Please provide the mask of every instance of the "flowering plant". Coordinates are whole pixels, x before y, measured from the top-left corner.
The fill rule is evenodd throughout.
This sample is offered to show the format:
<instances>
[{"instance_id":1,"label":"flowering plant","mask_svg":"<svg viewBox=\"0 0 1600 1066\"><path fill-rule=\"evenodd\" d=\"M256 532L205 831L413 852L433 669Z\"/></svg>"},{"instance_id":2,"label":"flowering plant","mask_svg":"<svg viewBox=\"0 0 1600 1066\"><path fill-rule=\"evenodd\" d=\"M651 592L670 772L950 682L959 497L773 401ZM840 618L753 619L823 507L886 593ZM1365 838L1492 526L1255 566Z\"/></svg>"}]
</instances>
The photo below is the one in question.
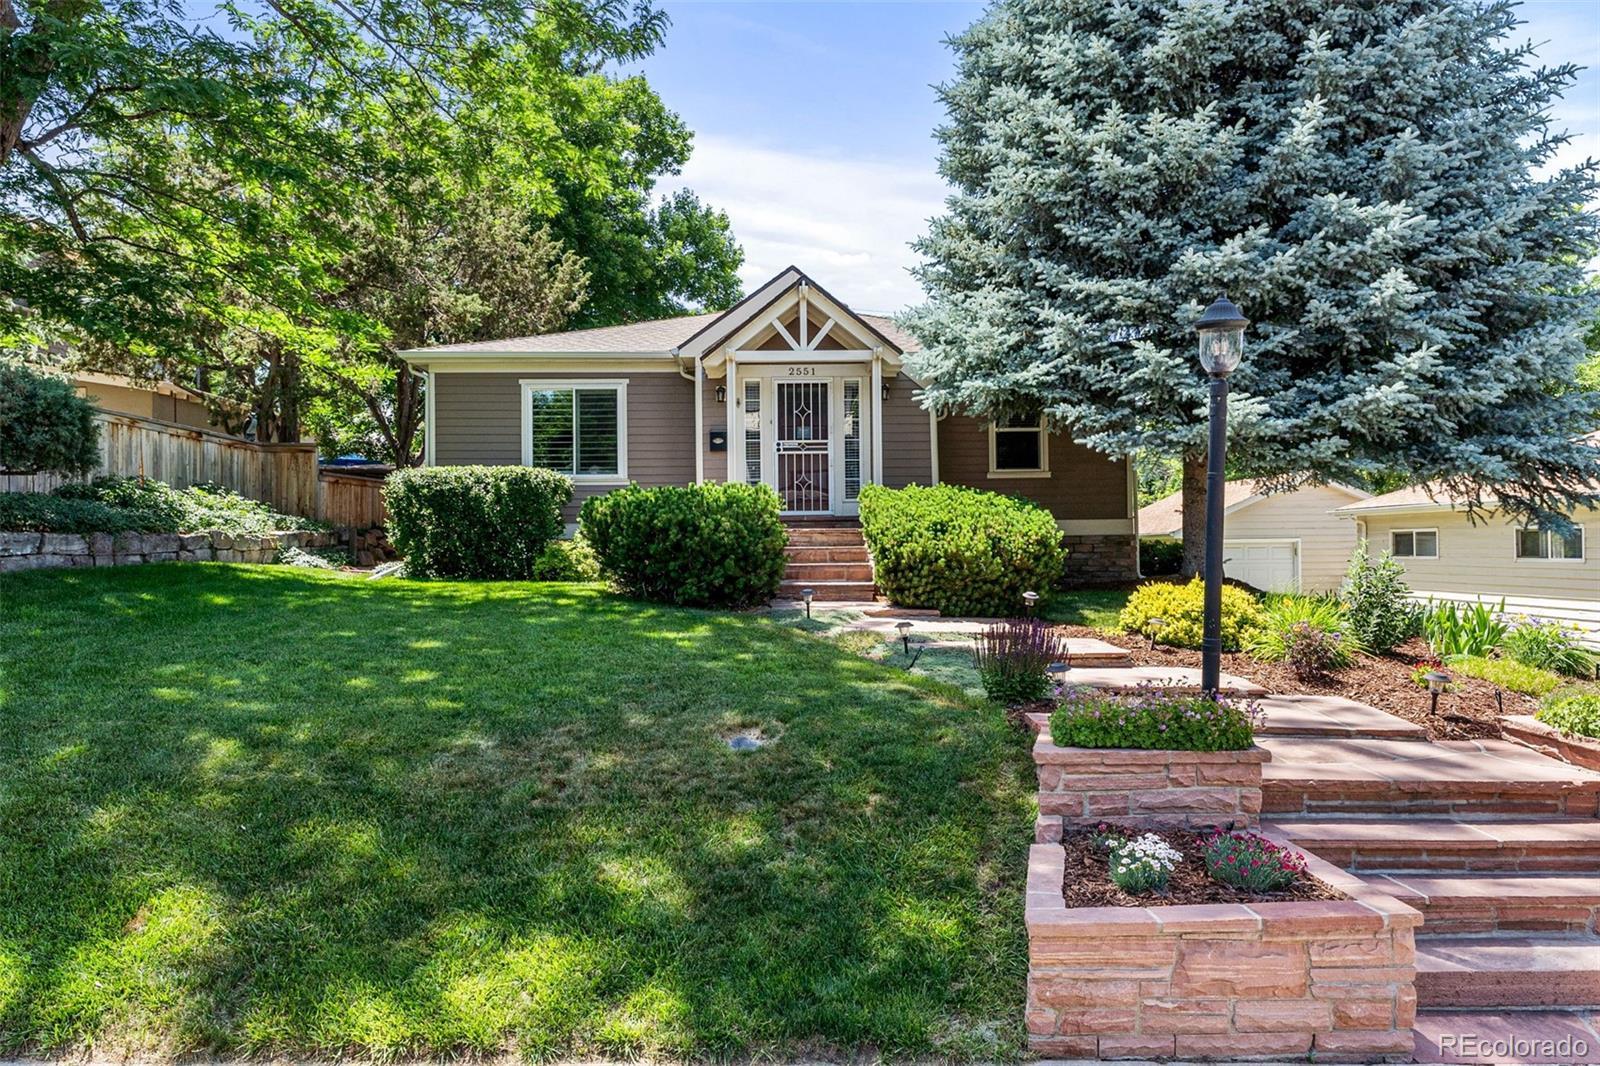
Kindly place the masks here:
<instances>
[{"instance_id":1,"label":"flowering plant","mask_svg":"<svg viewBox=\"0 0 1600 1066\"><path fill-rule=\"evenodd\" d=\"M1132 840L1122 840L1112 843L1109 860L1109 872L1112 880L1118 887L1131 894L1164 891L1172 872L1181 860L1181 854L1153 832Z\"/></svg>"},{"instance_id":2,"label":"flowering plant","mask_svg":"<svg viewBox=\"0 0 1600 1066\"><path fill-rule=\"evenodd\" d=\"M1203 843L1203 860L1210 876L1221 883L1255 892L1278 891L1290 886L1306 872L1306 862L1302 854L1280 846L1257 834L1243 831L1225 832L1219 830Z\"/></svg>"},{"instance_id":3,"label":"flowering plant","mask_svg":"<svg viewBox=\"0 0 1600 1066\"><path fill-rule=\"evenodd\" d=\"M1089 690L1064 691L1061 704L1050 720L1051 739L1056 745L1089 748L1128 748L1203 751L1246 750L1252 746L1254 729L1265 719L1258 704L1172 691L1156 687L1142 687L1133 694L1110 695Z\"/></svg>"}]
</instances>

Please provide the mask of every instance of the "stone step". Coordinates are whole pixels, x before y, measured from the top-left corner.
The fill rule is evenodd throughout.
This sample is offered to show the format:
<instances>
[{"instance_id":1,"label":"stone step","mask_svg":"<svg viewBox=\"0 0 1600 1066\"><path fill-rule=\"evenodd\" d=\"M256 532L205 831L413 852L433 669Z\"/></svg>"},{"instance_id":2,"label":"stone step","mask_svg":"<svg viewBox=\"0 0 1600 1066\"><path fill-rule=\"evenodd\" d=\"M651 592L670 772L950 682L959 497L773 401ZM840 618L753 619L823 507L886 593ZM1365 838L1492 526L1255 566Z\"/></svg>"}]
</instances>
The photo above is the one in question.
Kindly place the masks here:
<instances>
[{"instance_id":1,"label":"stone step","mask_svg":"<svg viewBox=\"0 0 1600 1066\"><path fill-rule=\"evenodd\" d=\"M1261 736L1257 741L1273 755L1263 772L1263 812L1267 814L1351 814L1542 816L1594 818L1600 798L1600 776L1502 740L1418 742L1404 740Z\"/></svg>"},{"instance_id":2,"label":"stone step","mask_svg":"<svg viewBox=\"0 0 1600 1066\"><path fill-rule=\"evenodd\" d=\"M1122 693L1154 688L1196 693L1200 691L1200 669L1180 666L1086 667L1080 669L1075 665L1066 677L1066 684ZM1246 679L1225 673L1220 678L1222 693L1234 696L1257 696L1265 694L1266 689Z\"/></svg>"},{"instance_id":3,"label":"stone step","mask_svg":"<svg viewBox=\"0 0 1600 1066\"><path fill-rule=\"evenodd\" d=\"M1600 1029L1593 1014L1583 1011L1536 1011L1524 1010L1490 1011L1432 1010L1418 1013L1414 1027L1415 1061L1425 1063L1451 1062L1456 1063L1600 1063Z\"/></svg>"},{"instance_id":4,"label":"stone step","mask_svg":"<svg viewBox=\"0 0 1600 1066\"><path fill-rule=\"evenodd\" d=\"M1600 871L1600 820L1590 818L1503 821L1446 819L1351 819L1333 818L1278 818L1271 823L1299 847L1350 871L1482 871L1521 872Z\"/></svg>"},{"instance_id":5,"label":"stone step","mask_svg":"<svg viewBox=\"0 0 1600 1066\"><path fill-rule=\"evenodd\" d=\"M788 529L788 544L792 547L847 546L863 547L865 542L859 528L841 527L822 527L818 528L801 527Z\"/></svg>"},{"instance_id":6,"label":"stone step","mask_svg":"<svg viewBox=\"0 0 1600 1066\"><path fill-rule=\"evenodd\" d=\"M872 582L874 576L872 567L865 562L849 563L833 563L829 562L807 563L790 562L786 567L783 577L789 582L810 583L821 581L831 581Z\"/></svg>"},{"instance_id":7,"label":"stone step","mask_svg":"<svg viewBox=\"0 0 1600 1066\"><path fill-rule=\"evenodd\" d=\"M1423 929L1429 933L1490 933L1502 931L1525 931L1595 933L1595 919L1600 910L1600 873L1559 873L1525 874L1492 872L1471 874L1371 873L1362 877L1370 885L1420 910L1424 916Z\"/></svg>"},{"instance_id":8,"label":"stone step","mask_svg":"<svg viewBox=\"0 0 1600 1066\"><path fill-rule=\"evenodd\" d=\"M780 582L778 598L796 600L800 599L805 588L811 588L814 593L814 602L875 602L876 590L872 581L814 581L800 582L785 580Z\"/></svg>"},{"instance_id":9,"label":"stone step","mask_svg":"<svg viewBox=\"0 0 1600 1066\"><path fill-rule=\"evenodd\" d=\"M1419 1007L1584 1007L1600 1005L1600 940L1587 936L1418 936L1416 940L1416 987Z\"/></svg>"},{"instance_id":10,"label":"stone step","mask_svg":"<svg viewBox=\"0 0 1600 1066\"><path fill-rule=\"evenodd\" d=\"M785 548L785 554L790 563L870 563L868 550L863 546L858 547L848 546L841 547L837 546L805 547L790 545Z\"/></svg>"},{"instance_id":11,"label":"stone step","mask_svg":"<svg viewBox=\"0 0 1600 1066\"><path fill-rule=\"evenodd\" d=\"M1384 739L1427 740L1427 732L1422 726L1361 702L1331 695L1266 695L1257 701L1265 716L1265 721L1256 731L1261 735L1286 735Z\"/></svg>"}]
</instances>

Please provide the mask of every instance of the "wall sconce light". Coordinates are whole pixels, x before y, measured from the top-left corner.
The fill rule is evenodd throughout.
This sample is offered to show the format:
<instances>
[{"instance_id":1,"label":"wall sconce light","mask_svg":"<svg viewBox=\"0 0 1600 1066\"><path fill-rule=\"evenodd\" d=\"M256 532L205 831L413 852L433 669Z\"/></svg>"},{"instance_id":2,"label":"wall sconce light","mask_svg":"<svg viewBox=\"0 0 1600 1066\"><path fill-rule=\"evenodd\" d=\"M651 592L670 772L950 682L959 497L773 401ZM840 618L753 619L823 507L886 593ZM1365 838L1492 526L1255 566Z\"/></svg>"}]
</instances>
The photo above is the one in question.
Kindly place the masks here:
<instances>
[{"instance_id":1,"label":"wall sconce light","mask_svg":"<svg viewBox=\"0 0 1600 1066\"><path fill-rule=\"evenodd\" d=\"M886 381L882 384L881 395L883 400L888 401L890 394L890 384Z\"/></svg>"},{"instance_id":2,"label":"wall sconce light","mask_svg":"<svg viewBox=\"0 0 1600 1066\"><path fill-rule=\"evenodd\" d=\"M717 403L722 404L726 402L727 387L720 384L715 387L715 398Z\"/></svg>"}]
</instances>

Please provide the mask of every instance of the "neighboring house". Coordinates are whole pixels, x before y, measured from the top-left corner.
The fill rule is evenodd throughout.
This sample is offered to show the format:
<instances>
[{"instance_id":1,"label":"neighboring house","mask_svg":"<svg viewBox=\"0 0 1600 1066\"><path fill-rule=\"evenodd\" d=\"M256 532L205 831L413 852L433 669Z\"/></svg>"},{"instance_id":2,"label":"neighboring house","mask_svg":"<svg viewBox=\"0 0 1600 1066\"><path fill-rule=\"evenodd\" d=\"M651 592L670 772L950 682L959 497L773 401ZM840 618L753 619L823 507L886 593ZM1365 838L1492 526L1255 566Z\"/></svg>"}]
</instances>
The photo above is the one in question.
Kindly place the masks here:
<instances>
[{"instance_id":1,"label":"neighboring house","mask_svg":"<svg viewBox=\"0 0 1600 1066\"><path fill-rule=\"evenodd\" d=\"M1353 521L1356 535L1366 539L1373 554L1388 552L1406 569L1406 579L1416 598L1497 603L1504 599L1506 612L1557 620L1586 632L1586 643L1600 648L1600 511L1590 509L1571 515L1576 528L1567 534L1527 527L1502 515L1479 516L1474 523L1451 497L1419 485L1340 507L1336 514Z\"/></svg>"},{"instance_id":2,"label":"neighboring house","mask_svg":"<svg viewBox=\"0 0 1600 1066\"><path fill-rule=\"evenodd\" d=\"M1225 484L1225 575L1268 592L1329 592L1339 587L1356 544L1356 534L1350 523L1332 513L1336 508L1368 498L1370 494L1341 484L1314 485L1279 494L1262 493L1256 481L1241 478ZM1146 506L1137 513L1140 538L1182 537L1182 495L1180 491Z\"/></svg>"},{"instance_id":3,"label":"neighboring house","mask_svg":"<svg viewBox=\"0 0 1600 1066\"><path fill-rule=\"evenodd\" d=\"M1025 496L1050 508L1067 537L1070 576L1080 581L1132 579L1136 572L1132 464L1090 450L1035 422L991 426L970 417L934 418L921 404L920 386L904 369L918 343L883 315L857 314L792 266L727 311L515 339L439 346L400 353L427 381L427 465L524 463L572 474L577 490L566 520L574 522L583 499L633 481L646 486L732 480L772 485L790 516L854 516L862 486L954 483Z\"/></svg>"},{"instance_id":4,"label":"neighboring house","mask_svg":"<svg viewBox=\"0 0 1600 1066\"><path fill-rule=\"evenodd\" d=\"M217 429L203 394L168 381L140 382L122 375L80 371L71 373L70 377L79 392L97 407L106 412L159 420L170 423L204 429Z\"/></svg>"}]
</instances>

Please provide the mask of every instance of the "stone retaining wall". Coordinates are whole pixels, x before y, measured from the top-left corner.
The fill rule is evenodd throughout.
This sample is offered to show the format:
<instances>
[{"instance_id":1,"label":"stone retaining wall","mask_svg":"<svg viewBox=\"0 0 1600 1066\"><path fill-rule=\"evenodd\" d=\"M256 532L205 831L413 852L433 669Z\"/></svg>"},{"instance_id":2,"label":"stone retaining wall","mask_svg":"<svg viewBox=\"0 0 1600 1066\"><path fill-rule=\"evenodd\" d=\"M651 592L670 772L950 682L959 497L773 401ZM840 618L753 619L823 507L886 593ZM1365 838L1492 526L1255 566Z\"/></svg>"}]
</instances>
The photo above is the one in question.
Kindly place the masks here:
<instances>
[{"instance_id":1,"label":"stone retaining wall","mask_svg":"<svg viewBox=\"0 0 1600 1066\"><path fill-rule=\"evenodd\" d=\"M1063 584L1070 587L1088 587L1124 584L1138 580L1138 555L1137 538L1131 535L1065 535L1062 542L1068 551Z\"/></svg>"},{"instance_id":2,"label":"stone retaining wall","mask_svg":"<svg viewBox=\"0 0 1600 1066\"><path fill-rule=\"evenodd\" d=\"M281 549L291 546L304 548L333 546L338 540L334 533L287 531L258 536L205 532L187 534L165 533L71 534L20 532L0 532L0 572L42 568L122 565L170 561L209 561L255 563L274 561Z\"/></svg>"},{"instance_id":3,"label":"stone retaining wall","mask_svg":"<svg viewBox=\"0 0 1600 1066\"><path fill-rule=\"evenodd\" d=\"M1259 746L1242 751L1202 752L1160 750L1067 748L1054 745L1045 731L1037 739L1033 750L1039 783L1038 806L1041 819L1039 836L1048 838L1047 825L1082 825L1108 820L1149 827L1192 828L1215 826L1244 827L1258 825L1262 802L1262 765L1271 755Z\"/></svg>"},{"instance_id":4,"label":"stone retaining wall","mask_svg":"<svg viewBox=\"0 0 1600 1066\"><path fill-rule=\"evenodd\" d=\"M1026 1023L1031 1050L1049 1057L1275 1059L1312 1056L1317 1062L1411 1058L1416 1005L1414 932L1422 919L1417 911L1310 855L1309 873L1352 898L1328 901L1174 906L1067 908L1063 900L1064 852L1057 843L1032 847L1025 912L1029 941Z\"/></svg>"},{"instance_id":5,"label":"stone retaining wall","mask_svg":"<svg viewBox=\"0 0 1600 1066\"><path fill-rule=\"evenodd\" d=\"M1600 771L1600 739L1565 734L1530 715L1515 715L1502 718L1500 722L1502 730L1507 736L1550 756L1587 769Z\"/></svg>"}]
</instances>

